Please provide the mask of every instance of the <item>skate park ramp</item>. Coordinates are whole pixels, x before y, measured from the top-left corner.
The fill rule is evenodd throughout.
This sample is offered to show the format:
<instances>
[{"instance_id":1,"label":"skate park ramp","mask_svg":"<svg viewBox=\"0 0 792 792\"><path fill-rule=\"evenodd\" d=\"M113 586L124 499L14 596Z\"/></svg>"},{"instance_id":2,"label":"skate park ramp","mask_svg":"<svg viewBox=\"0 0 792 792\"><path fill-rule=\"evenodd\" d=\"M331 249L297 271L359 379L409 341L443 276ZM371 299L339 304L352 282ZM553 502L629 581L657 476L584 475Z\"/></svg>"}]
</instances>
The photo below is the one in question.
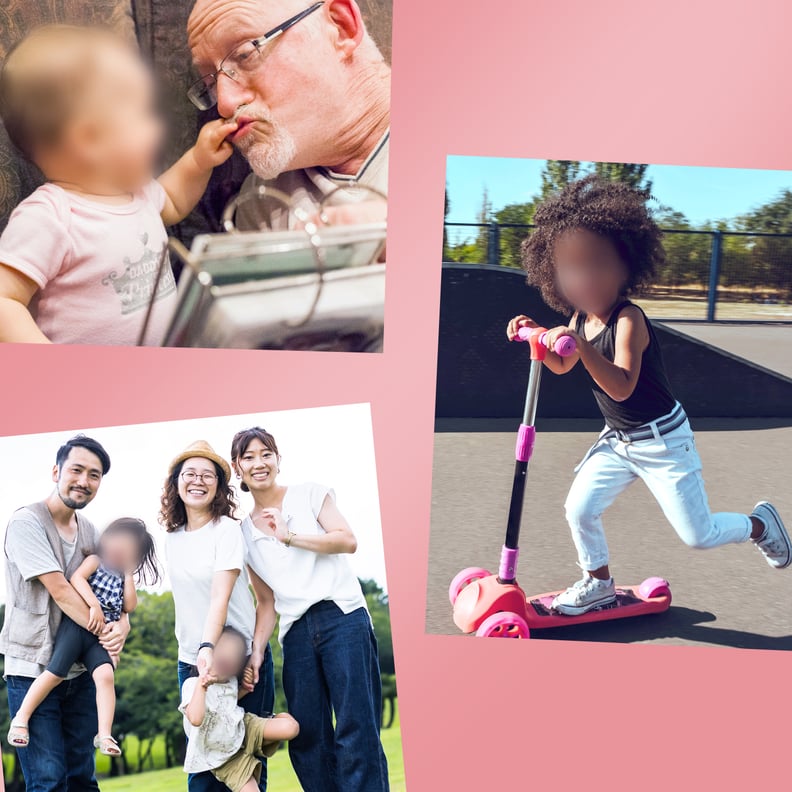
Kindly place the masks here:
<instances>
[{"instance_id":1,"label":"skate park ramp","mask_svg":"<svg viewBox=\"0 0 792 792\"><path fill-rule=\"evenodd\" d=\"M526 285L523 271L501 266L445 264L442 270L436 405L437 428L442 430L448 419L471 418L475 419L520 418L530 364L527 344L507 342L504 330L509 318L522 313L549 327L565 323L565 318L547 307L536 290ZM792 328L775 326L668 324L654 322L674 392L691 417L724 418L772 418L792 422ZM587 377L580 365L563 377L544 372L538 418L599 418Z\"/></svg>"},{"instance_id":2,"label":"skate park ramp","mask_svg":"<svg viewBox=\"0 0 792 792\"><path fill-rule=\"evenodd\" d=\"M529 360L527 345L506 342L505 327L510 317L523 313L550 327L565 321L546 307L520 271L492 266L444 266L442 277L432 503L425 628L428 633L458 636L458 640L475 640L460 635L451 618L447 585L458 571L468 566L496 567L505 530L514 465L514 442L527 384ZM769 499L792 528L792 490L789 486L789 464L792 445L792 329L783 326L707 325L681 323L668 326L655 323L674 391L691 416L711 509L747 513L759 499ZM634 584L655 574L669 579L674 599L668 613L536 632L533 639L687 645L792 650L792 610L788 607L792 569L773 570L750 543L700 550L689 549L677 536L646 487L638 481L619 497L603 516L616 584ZM563 589L581 576L564 512L564 501L578 463L602 426L585 373L578 367L561 378L545 370L539 401L536 444L527 479L517 576L527 594Z\"/></svg>"}]
</instances>

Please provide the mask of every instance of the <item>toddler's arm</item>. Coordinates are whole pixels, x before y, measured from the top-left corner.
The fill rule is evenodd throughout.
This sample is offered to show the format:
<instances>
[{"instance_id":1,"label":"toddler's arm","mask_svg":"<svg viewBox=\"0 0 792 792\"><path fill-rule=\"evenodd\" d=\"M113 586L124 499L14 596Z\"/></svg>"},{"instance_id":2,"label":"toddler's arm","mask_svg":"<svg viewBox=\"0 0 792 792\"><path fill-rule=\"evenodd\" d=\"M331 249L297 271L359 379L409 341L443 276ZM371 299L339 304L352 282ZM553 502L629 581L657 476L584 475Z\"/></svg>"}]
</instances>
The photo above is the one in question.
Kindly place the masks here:
<instances>
[{"instance_id":1,"label":"toddler's arm","mask_svg":"<svg viewBox=\"0 0 792 792\"><path fill-rule=\"evenodd\" d=\"M584 338L568 328L555 328L549 332L548 339L554 342L558 336L566 334L574 337L577 343L578 353L586 369L594 380L606 394L616 401L624 401L632 394L639 378L643 354L650 342L648 329L640 309L634 306L628 306L622 310L617 320L616 328L614 361L610 362Z\"/></svg>"},{"instance_id":2,"label":"toddler's arm","mask_svg":"<svg viewBox=\"0 0 792 792\"><path fill-rule=\"evenodd\" d=\"M208 685L212 682L209 680L202 681L199 679L195 685L193 693L189 702L183 711L185 715L191 724L197 727L201 726L205 717L206 711L206 693Z\"/></svg>"},{"instance_id":3,"label":"toddler's arm","mask_svg":"<svg viewBox=\"0 0 792 792\"><path fill-rule=\"evenodd\" d=\"M99 557L93 554L86 557L71 577L70 583L83 599L89 608L89 619L87 629L92 633L104 627L105 621L101 606L87 579L99 568Z\"/></svg>"},{"instance_id":4,"label":"toddler's arm","mask_svg":"<svg viewBox=\"0 0 792 792\"><path fill-rule=\"evenodd\" d=\"M233 146L225 138L238 127L236 122L223 119L218 119L203 125L195 145L190 149L168 170L158 179L167 196L161 215L164 225L172 225L184 219L199 201L206 188L213 169L227 160L233 152Z\"/></svg>"},{"instance_id":5,"label":"toddler's arm","mask_svg":"<svg viewBox=\"0 0 792 792\"><path fill-rule=\"evenodd\" d=\"M123 601L123 611L126 613L130 613L134 611L138 604L137 593L134 578L132 573L126 573L124 578Z\"/></svg>"},{"instance_id":6,"label":"toddler's arm","mask_svg":"<svg viewBox=\"0 0 792 792\"><path fill-rule=\"evenodd\" d=\"M33 343L50 343L48 338L43 334L36 324L28 308L29 303L39 288L34 281L12 268L0 263L0 342Z\"/></svg>"}]
</instances>

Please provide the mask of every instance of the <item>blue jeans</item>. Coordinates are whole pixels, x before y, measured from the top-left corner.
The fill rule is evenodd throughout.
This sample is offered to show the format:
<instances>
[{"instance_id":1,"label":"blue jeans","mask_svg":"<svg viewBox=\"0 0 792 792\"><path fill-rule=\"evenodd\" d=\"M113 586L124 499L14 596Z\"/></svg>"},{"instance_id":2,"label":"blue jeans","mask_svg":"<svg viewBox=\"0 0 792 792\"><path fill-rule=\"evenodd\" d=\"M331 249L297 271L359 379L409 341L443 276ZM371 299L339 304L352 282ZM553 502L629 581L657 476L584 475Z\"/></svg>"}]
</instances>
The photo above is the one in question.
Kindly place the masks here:
<instances>
[{"instance_id":1,"label":"blue jeans","mask_svg":"<svg viewBox=\"0 0 792 792\"><path fill-rule=\"evenodd\" d=\"M97 732L96 693L91 674L83 673L76 678L61 682L46 698L36 710L29 723L30 745L25 748L18 748L17 753L25 780L26 792L99 792L99 787L95 778L95 752L93 740ZM20 676L7 676L9 711L14 717L34 679Z\"/></svg>"},{"instance_id":2,"label":"blue jeans","mask_svg":"<svg viewBox=\"0 0 792 792\"><path fill-rule=\"evenodd\" d=\"M346 615L333 601L324 601L314 605L289 628L283 643L283 685L290 712L300 725L300 734L289 743L290 758L303 789L313 792L386 792L389 788L387 762L380 740L382 704L381 683L377 644L368 613L362 607Z\"/></svg>"},{"instance_id":3,"label":"blue jeans","mask_svg":"<svg viewBox=\"0 0 792 792\"><path fill-rule=\"evenodd\" d=\"M609 553L601 516L618 496L635 480L642 479L662 509L666 518L686 545L695 548L711 548L725 544L747 542L751 533L751 520L745 513L711 513L703 481L701 462L688 420L665 435L627 443L616 438L598 439L579 465L565 504L566 514L578 554L579 564L585 570L595 570L609 563Z\"/></svg>"},{"instance_id":4,"label":"blue jeans","mask_svg":"<svg viewBox=\"0 0 792 792\"><path fill-rule=\"evenodd\" d=\"M257 715L267 715L273 712L274 704L274 670L271 649L267 646L264 659L259 672L259 680L253 691L241 698L239 703L245 711ZM202 773L188 775L188 792L227 792L228 788L207 771ZM179 660L178 669L179 690L181 691L184 681L195 672L195 667ZM267 787L267 759L262 758L262 772L259 786L260 792L265 792Z\"/></svg>"}]
</instances>

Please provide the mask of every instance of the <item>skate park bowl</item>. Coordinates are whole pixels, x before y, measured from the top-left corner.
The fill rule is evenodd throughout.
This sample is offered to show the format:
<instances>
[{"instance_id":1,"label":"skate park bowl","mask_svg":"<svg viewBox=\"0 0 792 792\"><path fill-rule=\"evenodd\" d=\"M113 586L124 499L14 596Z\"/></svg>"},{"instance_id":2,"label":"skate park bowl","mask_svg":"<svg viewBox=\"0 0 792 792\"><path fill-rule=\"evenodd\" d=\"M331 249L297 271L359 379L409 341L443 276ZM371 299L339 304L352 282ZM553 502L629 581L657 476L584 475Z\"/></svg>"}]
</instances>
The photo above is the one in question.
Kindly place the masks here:
<instances>
[{"instance_id":1,"label":"skate park bowl","mask_svg":"<svg viewBox=\"0 0 792 792\"><path fill-rule=\"evenodd\" d=\"M545 306L537 290L527 285L521 269L483 265L443 264L442 276L438 355L436 418L519 418L528 377L529 363L524 345L507 343L505 332L507 321L515 315L526 314L548 328L566 323L566 318ZM767 325L752 326L700 325L700 333L695 323L669 325L653 322L664 356L672 388L691 418L784 418L792 426L792 371L789 367L792 347L792 327ZM538 418L599 418L587 375L580 365L564 377L544 376Z\"/></svg>"}]
</instances>

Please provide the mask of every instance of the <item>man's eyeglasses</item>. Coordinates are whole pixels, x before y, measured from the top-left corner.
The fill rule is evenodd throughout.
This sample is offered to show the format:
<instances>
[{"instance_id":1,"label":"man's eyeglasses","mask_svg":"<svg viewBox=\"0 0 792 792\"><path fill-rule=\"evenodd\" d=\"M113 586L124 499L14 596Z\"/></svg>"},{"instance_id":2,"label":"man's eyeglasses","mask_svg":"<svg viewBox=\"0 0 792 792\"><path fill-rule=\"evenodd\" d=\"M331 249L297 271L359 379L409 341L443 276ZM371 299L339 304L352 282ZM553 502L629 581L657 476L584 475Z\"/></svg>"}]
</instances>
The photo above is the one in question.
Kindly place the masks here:
<instances>
[{"instance_id":1,"label":"man's eyeglasses","mask_svg":"<svg viewBox=\"0 0 792 792\"><path fill-rule=\"evenodd\" d=\"M272 29L258 38L246 41L234 48L220 63L216 72L202 76L188 90L188 98L200 110L209 110L217 103L217 80L220 73L237 82L245 80L245 76L254 73L260 66L263 60L265 46L279 37L290 28L317 10L325 3L321 0Z\"/></svg>"},{"instance_id":2,"label":"man's eyeglasses","mask_svg":"<svg viewBox=\"0 0 792 792\"><path fill-rule=\"evenodd\" d=\"M214 484L217 480L217 474L210 472L199 473L193 470L182 471L180 475L183 481L187 484L193 483L197 480L208 485Z\"/></svg>"}]
</instances>

